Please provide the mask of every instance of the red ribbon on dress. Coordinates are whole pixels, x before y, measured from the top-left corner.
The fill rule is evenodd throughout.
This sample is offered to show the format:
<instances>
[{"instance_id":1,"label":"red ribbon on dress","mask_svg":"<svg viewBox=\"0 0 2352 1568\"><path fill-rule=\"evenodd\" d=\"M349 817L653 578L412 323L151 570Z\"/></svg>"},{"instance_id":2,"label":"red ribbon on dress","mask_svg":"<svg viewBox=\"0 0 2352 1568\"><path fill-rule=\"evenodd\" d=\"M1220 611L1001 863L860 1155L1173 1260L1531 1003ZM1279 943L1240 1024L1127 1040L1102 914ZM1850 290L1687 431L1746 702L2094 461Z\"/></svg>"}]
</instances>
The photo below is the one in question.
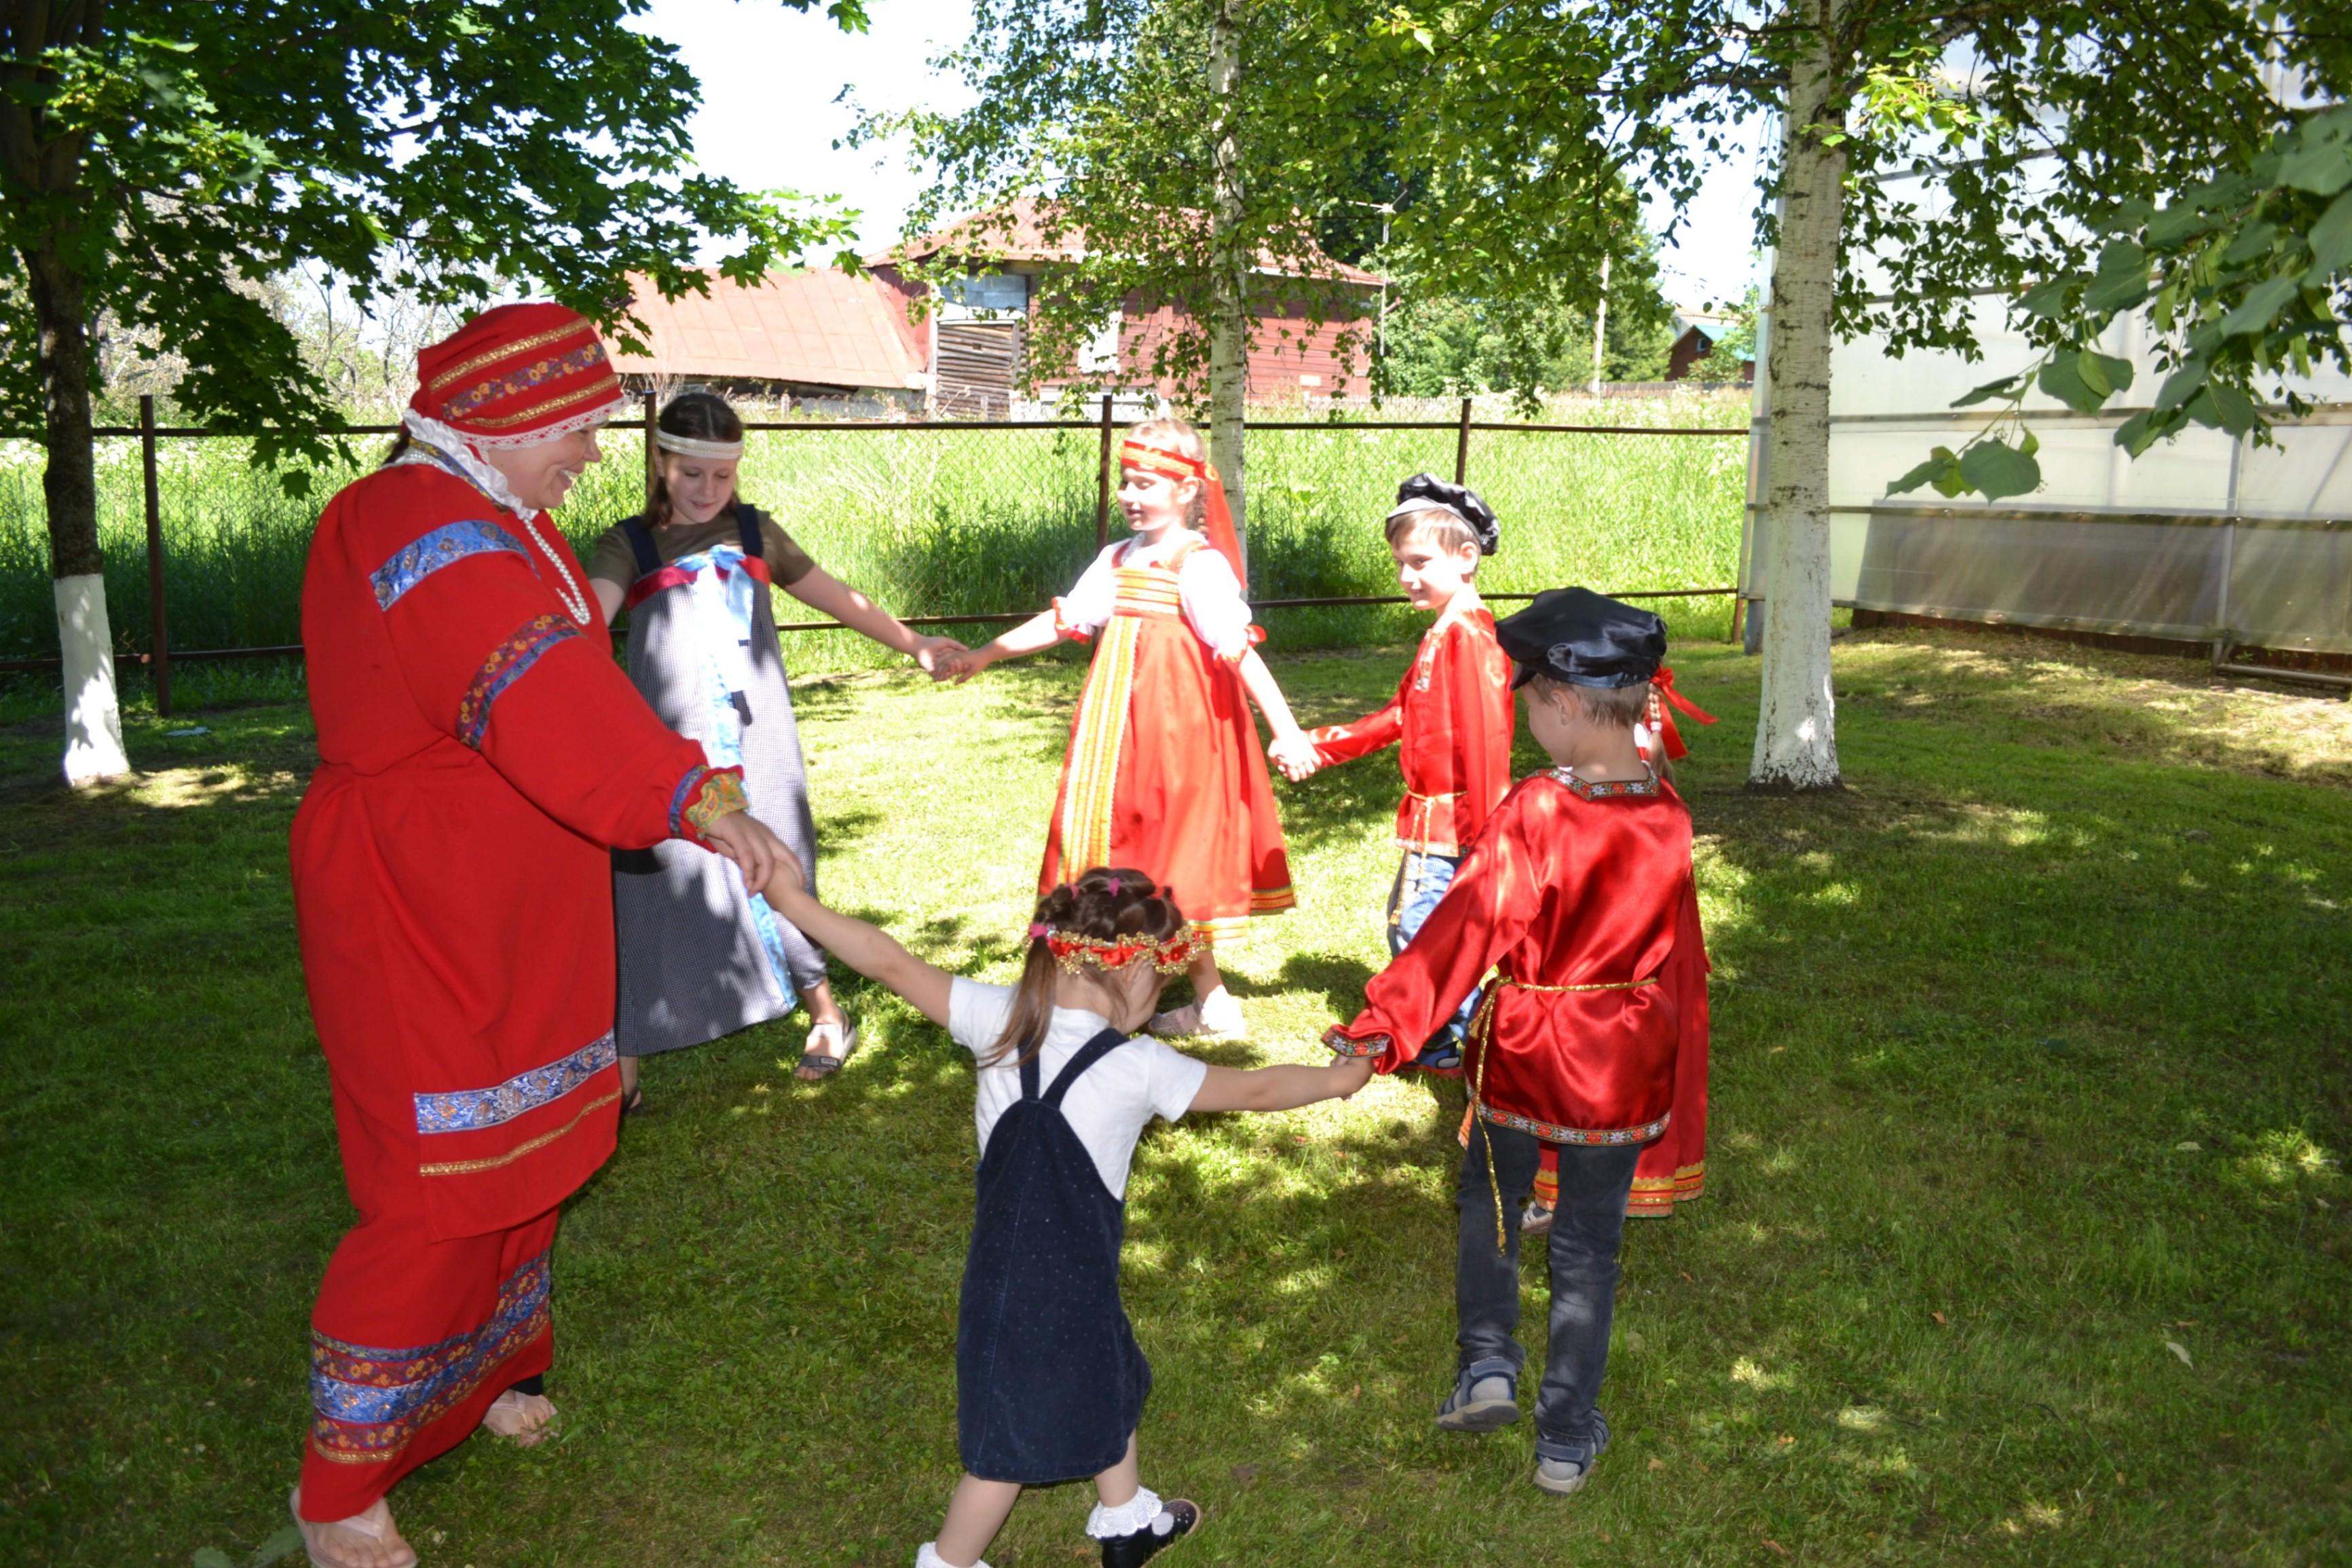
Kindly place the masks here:
<instances>
[{"instance_id":1,"label":"red ribbon on dress","mask_svg":"<svg viewBox=\"0 0 2352 1568\"><path fill-rule=\"evenodd\" d=\"M1664 700L1653 702L1654 714L1666 757L1671 761L1687 755L1688 748L1683 741L1669 709L1676 710L1704 725L1711 725L1718 721L1716 717L1703 710L1675 689L1672 668L1661 666L1652 679L1651 684L1656 698Z\"/></svg>"},{"instance_id":2,"label":"red ribbon on dress","mask_svg":"<svg viewBox=\"0 0 2352 1568\"><path fill-rule=\"evenodd\" d=\"M672 564L639 578L624 595L623 609L630 609L659 593L691 583L698 574L698 570L684 568ZM772 584L772 575L764 558L746 556L740 563L741 569L760 583Z\"/></svg>"}]
</instances>

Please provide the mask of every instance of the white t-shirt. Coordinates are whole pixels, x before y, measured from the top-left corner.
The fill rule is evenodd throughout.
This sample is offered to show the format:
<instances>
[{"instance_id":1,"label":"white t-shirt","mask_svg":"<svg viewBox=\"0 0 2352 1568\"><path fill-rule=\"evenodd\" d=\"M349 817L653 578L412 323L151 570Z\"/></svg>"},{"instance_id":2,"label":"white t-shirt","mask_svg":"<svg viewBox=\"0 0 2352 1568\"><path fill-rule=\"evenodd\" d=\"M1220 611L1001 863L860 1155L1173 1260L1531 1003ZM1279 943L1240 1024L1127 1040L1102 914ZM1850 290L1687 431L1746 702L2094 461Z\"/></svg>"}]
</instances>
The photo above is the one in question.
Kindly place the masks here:
<instances>
[{"instance_id":1,"label":"white t-shirt","mask_svg":"<svg viewBox=\"0 0 2352 1568\"><path fill-rule=\"evenodd\" d=\"M1107 1190L1122 1199L1134 1148L1144 1127L1155 1114L1175 1121L1186 1112L1204 1079L1208 1066L1148 1037L1139 1037L1101 1058L1071 1086L1060 1104L1064 1116L1093 1159ZM1013 989L956 977L950 986L948 1027L951 1037L981 1058L992 1051L1013 1006ZM1088 1041L1110 1026L1108 1020L1090 1012L1055 1007L1037 1058L1041 1092L1050 1088L1061 1070ZM1021 1098L1021 1072L1011 1061L978 1069L975 1119L982 1153L998 1118Z\"/></svg>"}]
</instances>

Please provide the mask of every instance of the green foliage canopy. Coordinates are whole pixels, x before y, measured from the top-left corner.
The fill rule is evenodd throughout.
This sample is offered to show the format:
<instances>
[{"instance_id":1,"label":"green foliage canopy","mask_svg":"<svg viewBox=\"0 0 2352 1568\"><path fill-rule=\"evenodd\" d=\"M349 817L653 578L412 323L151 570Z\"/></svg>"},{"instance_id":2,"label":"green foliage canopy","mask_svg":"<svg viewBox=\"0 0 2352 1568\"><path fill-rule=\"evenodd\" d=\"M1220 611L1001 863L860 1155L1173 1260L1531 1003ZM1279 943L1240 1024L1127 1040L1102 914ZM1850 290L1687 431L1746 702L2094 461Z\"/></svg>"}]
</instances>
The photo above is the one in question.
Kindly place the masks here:
<instances>
[{"instance_id":1,"label":"green foliage canopy","mask_svg":"<svg viewBox=\"0 0 2352 1568\"><path fill-rule=\"evenodd\" d=\"M1974 389L1958 405L2005 401L2004 416L1957 451L1941 447L1889 488L1896 494L1930 485L1948 497L1977 492L1990 499L2032 490L2040 484L2035 438L2026 426L2021 400L2034 387L2079 413L2095 413L2135 384L2134 366L2097 346L2118 318L2142 312L2157 332L2156 359L2163 376L2149 403L2119 426L2114 440L2134 457L2193 424L2273 444L2271 405L2299 417L2311 405L2287 380L2328 364L2352 372L2352 107L2302 113L2240 169L2198 184L2159 207L2139 198L2118 203L2106 220L2095 266L2057 272L2021 294L2014 308L2044 352L2032 365Z\"/></svg>"},{"instance_id":2,"label":"green foliage canopy","mask_svg":"<svg viewBox=\"0 0 2352 1568\"><path fill-rule=\"evenodd\" d=\"M1316 274L1330 253L1356 258L1426 295L1591 311L1601 255L1641 232L1635 201L1599 153L1602 108L1591 93L1607 63L1595 37L1568 14L1520 37L1509 77L1490 59L1451 54L1438 37L1507 15L1508 6L1467 7L1425 27L1371 0L1253 0L1237 14L1244 78L1234 128L1242 172L1239 246L1265 270ZM1005 212L1019 199L1041 201L1048 238L1084 237L1084 253L1041 290L1030 322L1032 367L1072 366L1122 300L1191 305L1178 330L1154 342L1151 373L1198 390L1206 373L1205 304L1214 259L1213 127L1220 121L1206 74L1212 7L1196 0L977 0L971 40L939 62L971 84L975 106L959 114L874 118L860 133L869 139L904 127L939 179L908 217L909 233L934 227L950 214ZM1284 281L1282 292L1310 323L1349 319L1353 347L1370 346L1363 293ZM952 274L1010 236L984 216L935 270ZM1513 367L1544 363L1523 332ZM1371 247L1383 205L1391 218L1386 247Z\"/></svg>"},{"instance_id":3,"label":"green foliage canopy","mask_svg":"<svg viewBox=\"0 0 2352 1568\"><path fill-rule=\"evenodd\" d=\"M841 217L811 214L785 193L753 193L692 169L687 128L698 91L673 47L636 27L649 0L0 0L0 424L37 426L47 388L37 347L45 300L152 331L188 363L174 396L184 415L219 427L259 431L261 460L307 444L301 428L337 423L328 392L251 285L306 264L332 268L362 300L375 288L407 288L432 300L477 300L521 282L607 323L623 321L633 273L669 296L702 285L692 257L709 238L732 243L720 270L746 279L808 247L846 236ZM864 26L863 0L832 0L830 13L843 27Z\"/></svg>"}]
</instances>

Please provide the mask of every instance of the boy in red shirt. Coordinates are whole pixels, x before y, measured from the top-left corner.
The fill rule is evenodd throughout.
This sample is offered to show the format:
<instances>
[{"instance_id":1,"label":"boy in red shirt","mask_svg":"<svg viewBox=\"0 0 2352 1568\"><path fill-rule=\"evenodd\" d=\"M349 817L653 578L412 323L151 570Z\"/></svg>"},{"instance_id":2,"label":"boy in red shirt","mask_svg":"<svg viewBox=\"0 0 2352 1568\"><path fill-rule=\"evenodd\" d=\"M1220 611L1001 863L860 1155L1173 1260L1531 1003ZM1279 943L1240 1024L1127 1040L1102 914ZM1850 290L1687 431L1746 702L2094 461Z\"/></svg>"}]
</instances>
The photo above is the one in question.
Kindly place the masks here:
<instances>
[{"instance_id":1,"label":"boy in red shirt","mask_svg":"<svg viewBox=\"0 0 2352 1568\"><path fill-rule=\"evenodd\" d=\"M1644 1150L1628 1201L1628 1218L1671 1218L1678 1205L1703 1195L1708 1062L1703 1039L1694 1057L1686 1057L1680 1065L1672 1131ZM1704 725L1717 721L1675 690L1672 668L1662 665L1652 679L1645 716L1633 731L1642 758L1672 783L1672 763L1689 753L1674 719L1675 710ZM1545 1146L1531 1197L1521 1217L1522 1237L1547 1235L1551 1228L1558 1194L1558 1150ZM1464 1136L1470 1131L1465 1118Z\"/></svg>"},{"instance_id":2,"label":"boy in red shirt","mask_svg":"<svg viewBox=\"0 0 2352 1568\"><path fill-rule=\"evenodd\" d=\"M1275 759L1294 778L1397 744L1406 790L1396 817L1396 840L1403 855L1388 906L1388 940L1392 955L1402 950L1443 899L1466 850L1510 787L1510 753L1514 719L1509 662L1496 639L1495 620L1477 595L1475 580L1480 560L1498 547L1498 524L1490 508L1467 488L1421 473L1403 482L1384 527L1400 581L1415 608L1436 615L1391 701L1360 721L1307 731L1309 756L1277 750ZM1474 990L1421 1053L1415 1065L1435 1071L1459 1070L1462 1044L1479 997Z\"/></svg>"},{"instance_id":3,"label":"boy in red shirt","mask_svg":"<svg viewBox=\"0 0 2352 1568\"><path fill-rule=\"evenodd\" d=\"M1325 1038L1340 1055L1370 1056L1383 1073L1403 1066L1495 966L1497 972L1470 1030L1465 1068L1475 1125L1457 1182L1458 1379L1436 1418L1445 1429L1485 1432L1517 1420L1518 1219L1545 1142L1559 1146L1559 1205L1549 1242L1550 1292L1548 1359L1536 1405L1538 1487L1561 1495L1580 1488L1609 1437L1596 1398L1604 1374L1626 1204L1643 1147L1669 1132L1681 1064L1705 1045L1706 963L1692 873L1690 816L1678 795L1643 758L1634 735L1665 647L1659 617L1580 588L1547 592L1496 629L1529 691L1528 727L1556 765L1517 784L1492 816L1417 939L1368 987L1366 1010Z\"/></svg>"}]
</instances>

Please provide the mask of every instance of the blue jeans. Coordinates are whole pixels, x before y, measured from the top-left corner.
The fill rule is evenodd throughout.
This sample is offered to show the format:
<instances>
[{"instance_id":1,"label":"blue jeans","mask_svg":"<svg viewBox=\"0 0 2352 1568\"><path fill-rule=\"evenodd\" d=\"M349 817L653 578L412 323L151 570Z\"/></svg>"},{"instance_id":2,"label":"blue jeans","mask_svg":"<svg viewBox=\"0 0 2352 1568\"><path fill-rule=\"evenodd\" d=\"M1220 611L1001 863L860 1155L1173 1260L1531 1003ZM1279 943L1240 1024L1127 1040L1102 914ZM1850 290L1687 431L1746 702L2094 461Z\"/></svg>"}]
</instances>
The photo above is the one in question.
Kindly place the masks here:
<instances>
[{"instance_id":1,"label":"blue jeans","mask_svg":"<svg viewBox=\"0 0 2352 1568\"><path fill-rule=\"evenodd\" d=\"M1626 1202L1641 1152L1639 1145L1560 1147L1557 1216L1549 1241L1549 1302L1547 1359L1535 1406L1536 1448L1541 1458L1590 1463L1607 1440L1607 1424L1596 1405L1607 1362ZM1516 1339L1520 1305L1519 1218L1537 1171L1542 1145L1533 1134L1490 1124L1473 1125L1458 1180L1457 1341L1463 1371L1483 1362L1523 1367L1527 1352ZM1497 1248L1495 1198L1499 1188L1505 1247Z\"/></svg>"},{"instance_id":2,"label":"blue jeans","mask_svg":"<svg viewBox=\"0 0 2352 1568\"><path fill-rule=\"evenodd\" d=\"M1449 889L1463 857L1407 851L1403 856L1389 904L1388 942L1392 955L1402 952ZM1468 1026L1481 997L1475 989L1430 1044L1447 1043L1458 1053L1465 1040Z\"/></svg>"}]
</instances>

